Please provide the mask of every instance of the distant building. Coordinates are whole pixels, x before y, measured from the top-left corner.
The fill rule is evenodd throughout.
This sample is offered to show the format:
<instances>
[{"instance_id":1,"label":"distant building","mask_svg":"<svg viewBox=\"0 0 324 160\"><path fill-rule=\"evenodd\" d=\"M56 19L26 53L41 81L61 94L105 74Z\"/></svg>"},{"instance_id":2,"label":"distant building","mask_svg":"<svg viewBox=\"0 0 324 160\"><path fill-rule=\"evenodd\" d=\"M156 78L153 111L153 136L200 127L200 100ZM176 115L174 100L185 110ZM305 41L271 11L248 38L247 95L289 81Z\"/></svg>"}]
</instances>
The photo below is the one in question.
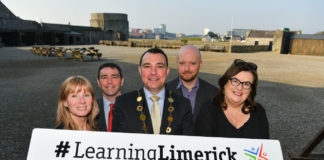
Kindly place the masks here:
<instances>
[{"instance_id":1,"label":"distant building","mask_svg":"<svg viewBox=\"0 0 324 160\"><path fill-rule=\"evenodd\" d=\"M108 37L104 40L116 40L127 41L128 39L129 28L129 24L127 16L127 14L117 13L91 13L91 17L90 24L92 27L100 28L104 33L108 35Z\"/></svg>"},{"instance_id":2,"label":"distant building","mask_svg":"<svg viewBox=\"0 0 324 160\"><path fill-rule=\"evenodd\" d=\"M164 39L164 36L162 34L158 34L156 35L155 36L156 41L157 40Z\"/></svg>"},{"instance_id":3,"label":"distant building","mask_svg":"<svg viewBox=\"0 0 324 160\"><path fill-rule=\"evenodd\" d=\"M130 28L129 37L129 38L140 39L154 39L155 37L155 36L152 30L150 29L146 29L132 28L131 30Z\"/></svg>"},{"instance_id":4,"label":"distant building","mask_svg":"<svg viewBox=\"0 0 324 160\"><path fill-rule=\"evenodd\" d=\"M176 35L177 34L173 33L166 32L165 37L163 38L168 39L176 39Z\"/></svg>"},{"instance_id":5,"label":"distant building","mask_svg":"<svg viewBox=\"0 0 324 160\"><path fill-rule=\"evenodd\" d=\"M290 31L286 29L282 30L277 30L274 35L274 44L271 52L283 54L288 54L305 55L309 55L324 56L324 35L316 34L301 34L301 31Z\"/></svg>"},{"instance_id":6,"label":"distant building","mask_svg":"<svg viewBox=\"0 0 324 160\"><path fill-rule=\"evenodd\" d=\"M244 39L240 36L233 36L231 39L232 42L242 42Z\"/></svg>"},{"instance_id":7,"label":"distant building","mask_svg":"<svg viewBox=\"0 0 324 160\"><path fill-rule=\"evenodd\" d=\"M145 29L133 28L129 29L129 36L130 38L139 39L175 39L180 37L178 36L186 36L183 34L179 34L166 32L166 25L164 24L162 24L158 27L160 28L154 28L153 30L149 29Z\"/></svg>"},{"instance_id":8,"label":"distant building","mask_svg":"<svg viewBox=\"0 0 324 160\"><path fill-rule=\"evenodd\" d=\"M129 28L129 33L133 33L134 32L134 28Z\"/></svg>"},{"instance_id":9,"label":"distant building","mask_svg":"<svg viewBox=\"0 0 324 160\"><path fill-rule=\"evenodd\" d=\"M293 34L295 35L291 36L290 43L290 52L291 54L306 55L317 55L324 56L324 35L308 34L303 34L297 35L299 34Z\"/></svg>"},{"instance_id":10,"label":"distant building","mask_svg":"<svg viewBox=\"0 0 324 160\"><path fill-rule=\"evenodd\" d=\"M148 33L152 34L154 32L150 29L144 29L145 34L146 33Z\"/></svg>"},{"instance_id":11,"label":"distant building","mask_svg":"<svg viewBox=\"0 0 324 160\"><path fill-rule=\"evenodd\" d=\"M153 30L155 35L161 34L161 32L160 28L154 28Z\"/></svg>"},{"instance_id":12,"label":"distant building","mask_svg":"<svg viewBox=\"0 0 324 160\"><path fill-rule=\"evenodd\" d=\"M161 32L160 34L165 35L167 31L166 30L166 25L164 24L160 24L160 28Z\"/></svg>"},{"instance_id":13,"label":"distant building","mask_svg":"<svg viewBox=\"0 0 324 160\"><path fill-rule=\"evenodd\" d=\"M163 39L167 38L166 25L164 24L160 24L159 28L155 28L153 29L156 39Z\"/></svg>"},{"instance_id":14,"label":"distant building","mask_svg":"<svg viewBox=\"0 0 324 160\"><path fill-rule=\"evenodd\" d=\"M144 34L144 38L147 39L154 39L154 34L152 30L150 29L144 29L144 33L143 31Z\"/></svg>"},{"instance_id":15,"label":"distant building","mask_svg":"<svg viewBox=\"0 0 324 160\"><path fill-rule=\"evenodd\" d=\"M269 45L271 49L271 47L273 44L273 40L275 31L258 30L249 30L246 34L246 44L251 45Z\"/></svg>"},{"instance_id":16,"label":"distant building","mask_svg":"<svg viewBox=\"0 0 324 160\"><path fill-rule=\"evenodd\" d=\"M290 49L290 40L293 35L297 34L301 34L301 31L289 31L284 29L282 30L276 30L274 34L274 39L272 48L272 52L277 53L284 54L288 54Z\"/></svg>"},{"instance_id":17,"label":"distant building","mask_svg":"<svg viewBox=\"0 0 324 160\"><path fill-rule=\"evenodd\" d=\"M244 40L248 31L252 29L233 29L232 31L228 31L227 34L228 36L237 37L241 37L242 40Z\"/></svg>"},{"instance_id":18,"label":"distant building","mask_svg":"<svg viewBox=\"0 0 324 160\"><path fill-rule=\"evenodd\" d=\"M36 45L34 44L43 45L60 45L83 44L98 44L100 40L128 40L128 25L127 14L101 13L91 14L91 27L85 26L76 26L68 24L56 24L46 23L27 20L23 20L17 17L0 1L0 35L2 42L5 46L15 46Z\"/></svg>"},{"instance_id":19,"label":"distant building","mask_svg":"<svg viewBox=\"0 0 324 160\"><path fill-rule=\"evenodd\" d=\"M207 34L202 37L202 41L218 41L220 39L220 35L218 34L216 34L212 32L208 32Z\"/></svg>"},{"instance_id":20,"label":"distant building","mask_svg":"<svg viewBox=\"0 0 324 160\"><path fill-rule=\"evenodd\" d=\"M207 35L211 30L207 28L204 28L204 34L202 35Z\"/></svg>"},{"instance_id":21,"label":"distant building","mask_svg":"<svg viewBox=\"0 0 324 160\"><path fill-rule=\"evenodd\" d=\"M177 33L176 36L176 38L181 38L187 36L185 34L181 33Z\"/></svg>"}]
</instances>

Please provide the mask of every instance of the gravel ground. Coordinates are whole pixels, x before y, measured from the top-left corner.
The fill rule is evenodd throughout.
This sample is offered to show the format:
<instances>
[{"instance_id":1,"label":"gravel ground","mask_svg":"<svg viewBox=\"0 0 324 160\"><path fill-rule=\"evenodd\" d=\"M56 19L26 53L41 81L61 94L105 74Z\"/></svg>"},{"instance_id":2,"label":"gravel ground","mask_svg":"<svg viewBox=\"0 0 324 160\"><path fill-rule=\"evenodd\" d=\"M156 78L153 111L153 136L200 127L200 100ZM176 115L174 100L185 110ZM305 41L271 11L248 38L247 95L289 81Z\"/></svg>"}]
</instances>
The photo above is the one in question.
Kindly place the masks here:
<instances>
[{"instance_id":1,"label":"gravel ground","mask_svg":"<svg viewBox=\"0 0 324 160\"><path fill-rule=\"evenodd\" d=\"M0 122L1 126L0 137L0 159L26 159L32 130L35 128L53 128L55 124L58 91L61 83L69 76L74 75L82 75L88 78L94 86L96 95L100 95L99 89L96 86L96 75L97 69L102 63L109 62L113 62L118 63L121 67L125 76L125 85L122 91L124 93L141 87L141 83L140 78L137 72L137 65L140 54L147 48L109 47L103 46L95 46L103 52L103 60L99 61L95 60L87 59L83 63L79 62L74 62L70 57L63 61L54 57L41 57L33 54L29 51L30 47L10 48L0 48ZM261 53L234 54L203 52L204 65L199 76L217 86L217 81L220 76L235 58L240 58L257 63L260 77L258 89L257 100L265 107L270 125L270 135L272 139L279 139L285 159L289 159L287 155L288 152L300 152L302 149L319 130L324 124L324 80L324 57L288 55L282 55L269 52ZM176 77L177 73L175 69L175 59L177 50L165 49L168 55L171 68L171 72L168 78L170 80ZM322 142L314 151L324 153L324 143ZM68 46L73 48L79 46Z\"/></svg>"}]
</instances>

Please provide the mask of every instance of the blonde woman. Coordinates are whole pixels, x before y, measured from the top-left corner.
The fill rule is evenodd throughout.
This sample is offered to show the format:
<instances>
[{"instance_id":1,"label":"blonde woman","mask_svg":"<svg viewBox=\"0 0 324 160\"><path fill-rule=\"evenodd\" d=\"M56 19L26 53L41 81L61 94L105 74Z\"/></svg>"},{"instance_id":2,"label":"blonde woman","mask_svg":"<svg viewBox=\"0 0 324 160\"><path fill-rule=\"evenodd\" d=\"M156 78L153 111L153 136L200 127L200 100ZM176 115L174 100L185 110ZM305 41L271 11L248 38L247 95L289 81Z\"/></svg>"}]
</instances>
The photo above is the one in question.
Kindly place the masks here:
<instances>
[{"instance_id":1,"label":"blonde woman","mask_svg":"<svg viewBox=\"0 0 324 160\"><path fill-rule=\"evenodd\" d=\"M81 76L71 76L64 81L61 86L59 94L58 103L57 117L56 122L56 128L60 129L81 130L96 130L96 124L95 119L99 112L99 110L95 95L94 94L94 90L90 82L85 77Z\"/></svg>"}]
</instances>

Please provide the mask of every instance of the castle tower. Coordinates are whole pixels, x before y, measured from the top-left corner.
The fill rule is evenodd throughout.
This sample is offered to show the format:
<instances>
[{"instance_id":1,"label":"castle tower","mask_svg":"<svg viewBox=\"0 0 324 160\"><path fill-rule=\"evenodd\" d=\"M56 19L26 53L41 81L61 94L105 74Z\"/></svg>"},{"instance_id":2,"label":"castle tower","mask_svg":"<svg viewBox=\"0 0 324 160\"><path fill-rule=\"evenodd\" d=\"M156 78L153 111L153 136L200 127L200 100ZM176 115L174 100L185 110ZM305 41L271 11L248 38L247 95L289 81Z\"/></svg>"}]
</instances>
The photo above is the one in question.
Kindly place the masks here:
<instances>
[{"instance_id":1,"label":"castle tower","mask_svg":"<svg viewBox=\"0 0 324 160\"><path fill-rule=\"evenodd\" d=\"M127 14L113 13L92 13L91 16L90 24L92 27L96 27L101 29L102 31L106 32L109 36L109 40L117 40L126 41L128 40L129 32L129 25L127 17Z\"/></svg>"}]
</instances>

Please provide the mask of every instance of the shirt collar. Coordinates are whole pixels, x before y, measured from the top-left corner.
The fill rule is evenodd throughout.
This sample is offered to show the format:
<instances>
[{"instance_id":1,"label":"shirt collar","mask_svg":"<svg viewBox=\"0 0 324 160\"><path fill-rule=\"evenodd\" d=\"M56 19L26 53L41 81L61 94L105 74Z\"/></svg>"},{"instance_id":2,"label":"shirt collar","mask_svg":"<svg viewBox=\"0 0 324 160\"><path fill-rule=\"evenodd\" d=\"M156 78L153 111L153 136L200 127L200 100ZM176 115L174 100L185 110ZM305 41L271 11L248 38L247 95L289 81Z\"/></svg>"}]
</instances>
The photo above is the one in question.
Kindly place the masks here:
<instances>
[{"instance_id":1,"label":"shirt collar","mask_svg":"<svg viewBox=\"0 0 324 160\"><path fill-rule=\"evenodd\" d=\"M103 100L104 106L106 106L111 107L109 105L112 103L103 96Z\"/></svg>"},{"instance_id":2,"label":"shirt collar","mask_svg":"<svg viewBox=\"0 0 324 160\"><path fill-rule=\"evenodd\" d=\"M163 89L157 94L155 95L161 98L159 99L163 101L162 102L164 101L165 91L165 87L163 87ZM143 88L145 95L146 99L148 99L152 96L154 95L148 90L144 87Z\"/></svg>"},{"instance_id":3,"label":"shirt collar","mask_svg":"<svg viewBox=\"0 0 324 160\"><path fill-rule=\"evenodd\" d=\"M179 78L179 82L177 86L177 90L178 89L181 87L185 87L186 88L183 84L183 83L180 77ZM193 89L196 88L198 89L199 87L199 79L198 77L194 87L193 88Z\"/></svg>"}]
</instances>

